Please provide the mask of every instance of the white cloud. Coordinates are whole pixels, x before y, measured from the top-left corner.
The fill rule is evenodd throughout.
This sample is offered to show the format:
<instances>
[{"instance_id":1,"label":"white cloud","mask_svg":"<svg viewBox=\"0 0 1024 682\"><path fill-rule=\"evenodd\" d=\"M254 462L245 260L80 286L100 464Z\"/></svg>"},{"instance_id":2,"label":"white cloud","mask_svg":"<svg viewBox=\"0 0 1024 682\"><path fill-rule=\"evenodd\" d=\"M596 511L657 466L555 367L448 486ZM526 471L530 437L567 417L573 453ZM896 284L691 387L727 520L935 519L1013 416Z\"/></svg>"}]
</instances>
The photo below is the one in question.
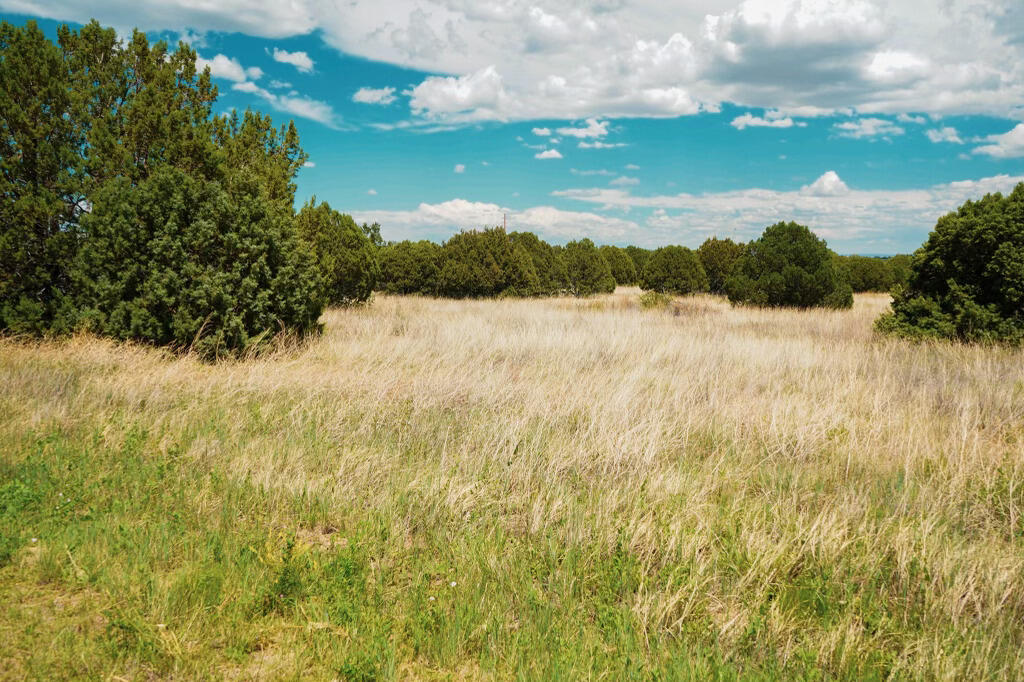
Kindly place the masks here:
<instances>
[{"instance_id":1,"label":"white cloud","mask_svg":"<svg viewBox=\"0 0 1024 682\"><path fill-rule=\"evenodd\" d=\"M913 249L921 243L940 217L970 198L977 198L996 191L1009 192L1024 176L1003 175L943 184L916 190L861 190L850 188L833 172L826 172L814 182L798 190L782 191L752 188L718 193L638 196L619 188L570 189L553 192L554 196L597 205L607 209L651 209L656 211L645 224L651 231L646 234L647 243L682 243L695 246L710 234L732 235L745 240L758 236L765 227L781 220L795 220L809 226L830 241L833 248L860 249L873 245L884 251Z\"/></svg>"},{"instance_id":2,"label":"white cloud","mask_svg":"<svg viewBox=\"0 0 1024 682\"><path fill-rule=\"evenodd\" d=\"M595 118L591 118L586 120L586 126L582 127L566 127L558 128L556 132L561 135L585 139L605 137L608 133L608 121L601 121Z\"/></svg>"},{"instance_id":3,"label":"white cloud","mask_svg":"<svg viewBox=\"0 0 1024 682\"><path fill-rule=\"evenodd\" d=\"M313 35L347 54L449 76L426 78L432 86L421 92L419 113L438 121L574 119L638 116L677 116L717 110L724 101L751 108L787 111L798 108L871 115L979 113L1000 116L1019 114L1024 96L1024 54L1019 3L1013 0L905 0L708 0L669 4L658 0L502 2L387 0L252 2L244 0L0 0L0 9L83 23L93 17L124 32L134 26L147 30L191 31L196 38L209 31L240 32L265 38ZM440 78L470 78L491 66L504 95L456 109L443 96L438 110L428 92Z\"/></svg>"},{"instance_id":4,"label":"white cloud","mask_svg":"<svg viewBox=\"0 0 1024 682\"><path fill-rule=\"evenodd\" d=\"M274 79L269 82L269 87L276 89L288 89L292 88L292 84L290 82Z\"/></svg>"},{"instance_id":5,"label":"white cloud","mask_svg":"<svg viewBox=\"0 0 1024 682\"><path fill-rule=\"evenodd\" d=\"M579 148L584 149L607 149L623 147L627 146L626 143L607 143L599 141L588 142L586 141L581 141L578 145Z\"/></svg>"},{"instance_id":6,"label":"white cloud","mask_svg":"<svg viewBox=\"0 0 1024 682\"><path fill-rule=\"evenodd\" d=\"M801 193L807 196L826 197L842 196L849 193L850 190L835 171L829 170L812 183L801 188Z\"/></svg>"},{"instance_id":7,"label":"white cloud","mask_svg":"<svg viewBox=\"0 0 1024 682\"><path fill-rule=\"evenodd\" d=\"M556 149L549 149L535 154L535 159L562 159L563 157L561 153Z\"/></svg>"},{"instance_id":8,"label":"white cloud","mask_svg":"<svg viewBox=\"0 0 1024 682\"><path fill-rule=\"evenodd\" d=\"M478 229L501 224L503 216L507 214L509 229L530 231L550 241L565 241L587 237L606 243L633 239L645 230L635 222L588 212L568 211L549 206L536 206L521 211L491 203L477 202L458 198L437 204L422 203L413 211L353 211L352 215L357 222L379 222L387 239L416 239L427 238L442 240L463 229Z\"/></svg>"},{"instance_id":9,"label":"white cloud","mask_svg":"<svg viewBox=\"0 0 1024 682\"><path fill-rule=\"evenodd\" d=\"M466 121L504 119L507 99L501 76L493 66L488 66L478 71L461 77L430 76L407 93L410 97L410 105L414 113L434 118L441 118L462 122Z\"/></svg>"},{"instance_id":10,"label":"white cloud","mask_svg":"<svg viewBox=\"0 0 1024 682\"><path fill-rule=\"evenodd\" d=\"M314 62L305 51L300 51L290 52L275 47L271 55L275 61L292 65L300 72L305 73L313 72Z\"/></svg>"},{"instance_id":11,"label":"white cloud","mask_svg":"<svg viewBox=\"0 0 1024 682\"><path fill-rule=\"evenodd\" d=\"M316 166L315 162L309 161L307 161L303 163L303 167L312 168Z\"/></svg>"},{"instance_id":12,"label":"white cloud","mask_svg":"<svg viewBox=\"0 0 1024 682\"><path fill-rule=\"evenodd\" d=\"M548 128L540 128L536 127L531 129L534 135L540 136L547 137L551 135L551 130Z\"/></svg>"},{"instance_id":13,"label":"white cloud","mask_svg":"<svg viewBox=\"0 0 1024 682\"><path fill-rule=\"evenodd\" d=\"M371 188L367 190L367 194L371 196L375 196L378 194L377 190Z\"/></svg>"},{"instance_id":14,"label":"white cloud","mask_svg":"<svg viewBox=\"0 0 1024 682\"><path fill-rule=\"evenodd\" d=\"M461 174L465 172L466 168L467 167L463 164L456 164L454 167L453 172L457 174Z\"/></svg>"},{"instance_id":15,"label":"white cloud","mask_svg":"<svg viewBox=\"0 0 1024 682\"><path fill-rule=\"evenodd\" d=\"M258 96L270 104L274 109L296 116L316 121L333 128L339 128L338 118L330 104L301 95L281 95L269 91L251 82L242 82L233 84L232 89Z\"/></svg>"},{"instance_id":16,"label":"white cloud","mask_svg":"<svg viewBox=\"0 0 1024 682\"><path fill-rule=\"evenodd\" d=\"M640 166L635 164L629 163L631 164L626 164L625 169L634 171L640 169Z\"/></svg>"},{"instance_id":17,"label":"white cloud","mask_svg":"<svg viewBox=\"0 0 1024 682\"><path fill-rule=\"evenodd\" d=\"M807 123L799 122L795 123L793 119L789 117L781 117L773 118L769 116L763 117L757 117L748 112L733 119L730 125L742 131L745 127L762 127L789 128L794 126L805 127Z\"/></svg>"},{"instance_id":18,"label":"white cloud","mask_svg":"<svg viewBox=\"0 0 1024 682\"><path fill-rule=\"evenodd\" d=\"M963 144L963 139L959 136L958 131L953 127L946 126L936 129L930 129L924 132L931 142L935 143L948 142L946 143Z\"/></svg>"},{"instance_id":19,"label":"white cloud","mask_svg":"<svg viewBox=\"0 0 1024 682\"><path fill-rule=\"evenodd\" d=\"M638 178L625 176L620 176L609 182L609 184L613 186L630 186L637 185L641 182Z\"/></svg>"},{"instance_id":20,"label":"white cloud","mask_svg":"<svg viewBox=\"0 0 1024 682\"><path fill-rule=\"evenodd\" d=\"M386 105L390 104L396 100L394 87L387 87L376 89L367 87L363 87L356 91L351 100L358 103L381 105Z\"/></svg>"},{"instance_id":21,"label":"white cloud","mask_svg":"<svg viewBox=\"0 0 1024 682\"><path fill-rule=\"evenodd\" d=\"M989 135L982 140L989 143L975 148L972 153L986 155L996 158L1013 158L1024 157L1024 123L1020 123L1006 133Z\"/></svg>"},{"instance_id":22,"label":"white cloud","mask_svg":"<svg viewBox=\"0 0 1024 682\"><path fill-rule=\"evenodd\" d=\"M575 168L571 168L570 173L583 177L590 176L615 176L616 174L609 170L604 169L592 170L580 170Z\"/></svg>"},{"instance_id":23,"label":"white cloud","mask_svg":"<svg viewBox=\"0 0 1024 682\"><path fill-rule=\"evenodd\" d=\"M897 116L897 120L902 123L915 124L922 125L927 123L927 118L920 115L914 115L906 113L902 113Z\"/></svg>"},{"instance_id":24,"label":"white cloud","mask_svg":"<svg viewBox=\"0 0 1024 682\"><path fill-rule=\"evenodd\" d=\"M256 80L263 76L263 71L257 67L244 68L237 59L228 57L222 54L218 54L208 60L197 56L196 67L200 71L207 67L210 68L211 76L237 82L242 82L248 80Z\"/></svg>"},{"instance_id":25,"label":"white cloud","mask_svg":"<svg viewBox=\"0 0 1024 682\"><path fill-rule=\"evenodd\" d=\"M888 120L877 118L863 118L855 120L835 124L833 128L840 137L847 137L855 139L896 136L904 134L905 130Z\"/></svg>"}]
</instances>

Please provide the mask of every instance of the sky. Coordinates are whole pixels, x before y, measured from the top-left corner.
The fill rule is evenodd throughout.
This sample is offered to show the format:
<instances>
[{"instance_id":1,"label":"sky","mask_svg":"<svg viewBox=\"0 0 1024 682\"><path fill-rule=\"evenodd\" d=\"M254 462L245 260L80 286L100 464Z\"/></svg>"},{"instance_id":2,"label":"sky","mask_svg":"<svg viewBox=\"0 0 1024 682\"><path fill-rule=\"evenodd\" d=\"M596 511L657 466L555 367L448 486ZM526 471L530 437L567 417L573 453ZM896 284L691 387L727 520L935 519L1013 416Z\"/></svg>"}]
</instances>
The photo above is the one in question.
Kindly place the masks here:
<instances>
[{"instance_id":1,"label":"sky","mask_svg":"<svg viewBox=\"0 0 1024 682\"><path fill-rule=\"evenodd\" d=\"M1024 179L1024 3L1019 0L540 0L0 0L0 18L19 24L33 18L52 37L59 23L81 24L93 18L127 36L136 27L156 39L190 42L220 88L219 112L255 108L283 123L293 118L310 159L297 178L299 203L314 195L362 222L380 222L384 239L445 239L459 230L500 225L506 216L510 230L530 230L554 244L587 237L599 243L697 246L710 236L749 240L778 220L796 220L810 227L840 253L885 254L913 252L925 239L939 217L970 198L1009 190Z\"/></svg>"}]
</instances>

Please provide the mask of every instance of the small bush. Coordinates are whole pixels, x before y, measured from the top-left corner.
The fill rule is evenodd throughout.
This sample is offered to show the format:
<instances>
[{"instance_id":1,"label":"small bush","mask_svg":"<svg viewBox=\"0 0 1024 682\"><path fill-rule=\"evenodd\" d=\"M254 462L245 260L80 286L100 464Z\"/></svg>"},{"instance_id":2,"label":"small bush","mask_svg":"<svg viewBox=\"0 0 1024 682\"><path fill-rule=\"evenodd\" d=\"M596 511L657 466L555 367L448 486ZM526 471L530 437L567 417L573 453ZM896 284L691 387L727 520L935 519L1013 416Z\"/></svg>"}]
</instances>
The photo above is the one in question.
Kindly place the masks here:
<instances>
[{"instance_id":1,"label":"small bush","mask_svg":"<svg viewBox=\"0 0 1024 682\"><path fill-rule=\"evenodd\" d=\"M908 285L895 295L891 313L881 316L875 327L884 333L911 338L953 338L965 341L1024 343L1024 183L1020 183L1009 196L991 194L978 201L968 201L956 211L940 218L925 244L914 254Z\"/></svg>"},{"instance_id":2,"label":"small bush","mask_svg":"<svg viewBox=\"0 0 1024 682\"><path fill-rule=\"evenodd\" d=\"M726 291L731 302L770 307L778 306L848 308L853 304L852 290L843 273L835 264L832 254L824 241L816 236L805 226L792 222L781 222L767 228L759 239L748 244L733 274L726 280Z\"/></svg>"},{"instance_id":3,"label":"small bush","mask_svg":"<svg viewBox=\"0 0 1024 682\"><path fill-rule=\"evenodd\" d=\"M657 291L664 293L685 294L707 290L708 286L708 278L696 253L688 248L680 246L666 246L655 250L645 265L639 284L643 289Z\"/></svg>"},{"instance_id":4,"label":"small bush","mask_svg":"<svg viewBox=\"0 0 1024 682\"><path fill-rule=\"evenodd\" d=\"M666 308L672 301L672 297L663 293L655 291L646 291L638 297L639 306L643 309Z\"/></svg>"}]
</instances>

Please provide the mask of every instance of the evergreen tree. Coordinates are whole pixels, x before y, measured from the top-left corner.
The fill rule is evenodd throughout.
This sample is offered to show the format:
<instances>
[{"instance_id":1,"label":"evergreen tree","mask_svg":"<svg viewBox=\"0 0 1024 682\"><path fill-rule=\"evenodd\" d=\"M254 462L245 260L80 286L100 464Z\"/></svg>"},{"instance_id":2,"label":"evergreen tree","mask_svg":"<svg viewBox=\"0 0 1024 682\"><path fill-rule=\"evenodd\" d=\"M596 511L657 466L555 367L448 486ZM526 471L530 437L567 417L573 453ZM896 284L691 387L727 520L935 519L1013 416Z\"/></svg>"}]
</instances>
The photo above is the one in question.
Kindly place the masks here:
<instances>
[{"instance_id":1,"label":"evergreen tree","mask_svg":"<svg viewBox=\"0 0 1024 682\"><path fill-rule=\"evenodd\" d=\"M602 255L608 263L613 277L617 285L626 286L634 285L638 283L638 273L634 263L625 249L611 245L604 245L599 248Z\"/></svg>"},{"instance_id":2,"label":"evergreen tree","mask_svg":"<svg viewBox=\"0 0 1024 682\"><path fill-rule=\"evenodd\" d=\"M702 243L697 252L708 279L708 288L713 293L721 294L725 292L725 282L732 273L744 250L744 246L729 239L709 238Z\"/></svg>"},{"instance_id":3,"label":"evergreen tree","mask_svg":"<svg viewBox=\"0 0 1024 682\"><path fill-rule=\"evenodd\" d=\"M852 291L844 273L836 266L832 255L825 242L817 237L806 227L793 222L781 222L767 228L759 239L749 243L733 273L726 281L726 291L731 302L772 307L776 306L850 308L853 303Z\"/></svg>"},{"instance_id":4,"label":"evergreen tree","mask_svg":"<svg viewBox=\"0 0 1024 682\"><path fill-rule=\"evenodd\" d=\"M708 278L696 253L688 248L680 246L666 246L655 250L647 262L641 277L641 287L646 290L675 294L688 294L708 289Z\"/></svg>"},{"instance_id":5,"label":"evergreen tree","mask_svg":"<svg viewBox=\"0 0 1024 682\"><path fill-rule=\"evenodd\" d=\"M599 293L613 293L616 285L608 263L591 240L586 238L581 240L568 242L562 253L566 268L569 291L575 296L587 296Z\"/></svg>"},{"instance_id":6,"label":"evergreen tree","mask_svg":"<svg viewBox=\"0 0 1024 682\"><path fill-rule=\"evenodd\" d=\"M316 198L312 197L302 208L295 219L297 233L313 254L324 288L325 299L329 304L346 305L366 302L370 297L379 277L379 268L376 249L362 228L357 225L351 216L334 211L327 202L316 204Z\"/></svg>"}]
</instances>

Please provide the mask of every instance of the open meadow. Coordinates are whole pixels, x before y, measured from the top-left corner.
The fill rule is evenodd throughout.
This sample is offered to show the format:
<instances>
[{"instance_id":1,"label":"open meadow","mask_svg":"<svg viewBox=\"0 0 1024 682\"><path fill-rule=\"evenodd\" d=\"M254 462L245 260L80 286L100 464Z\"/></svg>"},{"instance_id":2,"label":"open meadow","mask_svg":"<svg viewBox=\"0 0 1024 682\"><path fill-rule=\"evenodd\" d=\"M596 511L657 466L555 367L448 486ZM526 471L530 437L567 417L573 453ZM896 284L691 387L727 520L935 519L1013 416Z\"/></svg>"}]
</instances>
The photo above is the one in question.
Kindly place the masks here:
<instances>
[{"instance_id":1,"label":"open meadow","mask_svg":"<svg viewBox=\"0 0 1024 682\"><path fill-rule=\"evenodd\" d=\"M586 299L448 300L377 295L369 305L324 313L325 334L307 345L245 360L210 362L84 336L61 342L0 341L0 677L11 679L282 679L1020 679L1024 674L1024 350L876 337L872 322L890 304L888 295L858 295L852 311L738 309L710 294L676 299L666 307L641 308L638 289L619 289L615 294Z\"/></svg>"}]
</instances>

